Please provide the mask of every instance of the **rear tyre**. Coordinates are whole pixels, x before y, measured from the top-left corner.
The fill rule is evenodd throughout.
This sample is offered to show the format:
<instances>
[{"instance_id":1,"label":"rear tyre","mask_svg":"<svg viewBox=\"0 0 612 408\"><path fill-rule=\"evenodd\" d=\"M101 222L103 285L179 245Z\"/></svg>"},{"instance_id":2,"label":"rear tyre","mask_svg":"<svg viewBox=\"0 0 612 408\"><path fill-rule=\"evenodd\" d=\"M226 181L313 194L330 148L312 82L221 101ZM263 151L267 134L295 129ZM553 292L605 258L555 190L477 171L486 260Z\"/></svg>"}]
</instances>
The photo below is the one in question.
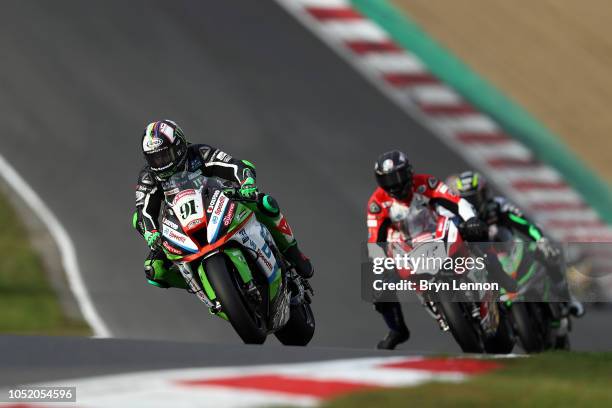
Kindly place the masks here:
<instances>
[{"instance_id":1,"label":"rear tyre","mask_svg":"<svg viewBox=\"0 0 612 408\"><path fill-rule=\"evenodd\" d=\"M511 307L511 313L514 326L515 332L525 352L530 353L537 353L544 350L546 342L538 323L535 318L533 311L532 311L529 303L513 303ZM537 307L537 303L533 305Z\"/></svg>"},{"instance_id":2,"label":"rear tyre","mask_svg":"<svg viewBox=\"0 0 612 408\"><path fill-rule=\"evenodd\" d=\"M299 305L291 306L289 319L285 326L276 332L275 335L280 342L284 345L301 346L305 346L309 343L313 336L315 331L315 322L314 315L309 304L305 303Z\"/></svg>"},{"instance_id":3,"label":"rear tyre","mask_svg":"<svg viewBox=\"0 0 612 408\"><path fill-rule=\"evenodd\" d=\"M260 319L248 304L244 295L238 284L239 278L238 273L224 255L219 253L214 255L203 261L207 277L221 305L222 310L227 316L230 323L245 344L261 344L265 342L267 333L264 318Z\"/></svg>"},{"instance_id":4,"label":"rear tyre","mask_svg":"<svg viewBox=\"0 0 612 408\"><path fill-rule=\"evenodd\" d=\"M443 314L453 336L461 348L463 352L470 353L482 353L484 348L479 336L472 322L472 318L465 309L465 304L457 302L439 302L438 305Z\"/></svg>"}]
</instances>

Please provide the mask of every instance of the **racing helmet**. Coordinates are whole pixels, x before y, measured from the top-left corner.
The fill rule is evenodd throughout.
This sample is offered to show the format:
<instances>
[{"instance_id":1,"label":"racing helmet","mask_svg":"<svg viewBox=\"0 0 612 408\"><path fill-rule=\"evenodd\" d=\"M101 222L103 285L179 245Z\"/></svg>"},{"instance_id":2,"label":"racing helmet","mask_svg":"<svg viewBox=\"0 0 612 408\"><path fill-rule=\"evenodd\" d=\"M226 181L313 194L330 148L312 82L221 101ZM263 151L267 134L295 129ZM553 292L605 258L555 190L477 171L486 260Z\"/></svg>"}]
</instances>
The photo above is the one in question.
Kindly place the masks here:
<instances>
[{"instance_id":1,"label":"racing helmet","mask_svg":"<svg viewBox=\"0 0 612 408\"><path fill-rule=\"evenodd\" d=\"M142 148L144 156L150 168L158 179L164 180L172 176L181 165L186 162L187 150L187 142L183 132L179 126L174 122L170 120L153 121L145 128L142 140Z\"/></svg>"},{"instance_id":2,"label":"racing helmet","mask_svg":"<svg viewBox=\"0 0 612 408\"><path fill-rule=\"evenodd\" d=\"M411 195L413 184L413 174L412 167L405 153L397 150L393 150L382 154L378 158L375 164L375 175L377 183L380 187L394 198L403 199Z\"/></svg>"},{"instance_id":3,"label":"racing helmet","mask_svg":"<svg viewBox=\"0 0 612 408\"><path fill-rule=\"evenodd\" d=\"M455 176L450 177L448 185L462 197L472 204L478 212L483 210L489 195L489 190L487 181L480 173L472 171L466 171Z\"/></svg>"}]
</instances>

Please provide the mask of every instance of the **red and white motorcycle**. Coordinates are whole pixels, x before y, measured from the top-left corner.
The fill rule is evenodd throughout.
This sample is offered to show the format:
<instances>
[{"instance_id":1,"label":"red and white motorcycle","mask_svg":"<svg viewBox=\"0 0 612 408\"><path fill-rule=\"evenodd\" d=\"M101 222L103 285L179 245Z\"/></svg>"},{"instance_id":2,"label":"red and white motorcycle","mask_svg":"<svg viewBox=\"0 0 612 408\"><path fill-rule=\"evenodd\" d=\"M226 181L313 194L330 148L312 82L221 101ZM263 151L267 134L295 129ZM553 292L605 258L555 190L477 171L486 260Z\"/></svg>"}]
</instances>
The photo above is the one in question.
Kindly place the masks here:
<instances>
[{"instance_id":1,"label":"red and white motorcycle","mask_svg":"<svg viewBox=\"0 0 612 408\"><path fill-rule=\"evenodd\" d=\"M511 353L515 343L510 323L505 315L505 311L497 301L498 292L490 289L474 289L474 287L488 287L486 267L458 268L453 260L483 257L479 249L467 244L462 238L453 214L441 215L429 209L426 205L413 203L396 221L388 239L387 256L392 257L399 255L412 261L411 266L396 269L400 279L416 282L419 288L422 281L426 281L428 289L416 292L426 310L437 320L441 329L450 332L464 352L479 353ZM426 259L433 260L446 260L445 267L440 268L440 262L425 262ZM431 288L451 288L438 293ZM419 258L423 260L420 265L414 265ZM409 235L402 231L410 231ZM455 265L448 269L447 265Z\"/></svg>"}]
</instances>

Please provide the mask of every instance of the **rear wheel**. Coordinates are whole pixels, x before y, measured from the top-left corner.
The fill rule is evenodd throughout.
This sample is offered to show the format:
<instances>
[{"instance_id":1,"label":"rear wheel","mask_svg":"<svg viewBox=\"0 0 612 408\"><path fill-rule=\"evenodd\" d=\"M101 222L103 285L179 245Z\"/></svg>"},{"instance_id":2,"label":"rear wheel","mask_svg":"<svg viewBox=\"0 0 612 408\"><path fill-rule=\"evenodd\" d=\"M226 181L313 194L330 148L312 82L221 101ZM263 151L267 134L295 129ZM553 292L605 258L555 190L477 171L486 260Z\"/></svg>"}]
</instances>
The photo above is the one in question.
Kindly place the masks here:
<instances>
[{"instance_id":1,"label":"rear wheel","mask_svg":"<svg viewBox=\"0 0 612 408\"><path fill-rule=\"evenodd\" d=\"M275 335L280 342L284 345L305 346L309 343L313 336L315 331L315 322L314 315L309 304L305 303L300 305L291 306L290 313L290 317L286 325L276 332Z\"/></svg>"},{"instance_id":2,"label":"rear wheel","mask_svg":"<svg viewBox=\"0 0 612 408\"><path fill-rule=\"evenodd\" d=\"M481 353L485 350L479 335L476 330L472 321L472 317L466 309L467 304L458 302L439 302L438 305L443 314L453 336L463 351L467 353Z\"/></svg>"},{"instance_id":3,"label":"rear wheel","mask_svg":"<svg viewBox=\"0 0 612 408\"><path fill-rule=\"evenodd\" d=\"M239 275L231 263L226 258L223 254L219 253L212 256L204 261L204 268L208 279L221 305L221 309L227 316L232 326L245 344L261 344L265 342L267 334L265 320L248 302L239 282L241 282Z\"/></svg>"}]
</instances>

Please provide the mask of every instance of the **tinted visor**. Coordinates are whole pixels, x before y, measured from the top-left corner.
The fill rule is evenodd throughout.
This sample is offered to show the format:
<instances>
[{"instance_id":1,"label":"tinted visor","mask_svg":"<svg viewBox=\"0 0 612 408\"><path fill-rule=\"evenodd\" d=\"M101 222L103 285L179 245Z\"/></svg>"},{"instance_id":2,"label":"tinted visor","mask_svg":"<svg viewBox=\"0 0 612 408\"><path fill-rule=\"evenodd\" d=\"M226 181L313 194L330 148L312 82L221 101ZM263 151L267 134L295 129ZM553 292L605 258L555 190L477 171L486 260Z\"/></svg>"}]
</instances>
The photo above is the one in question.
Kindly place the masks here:
<instances>
[{"instance_id":1,"label":"tinted visor","mask_svg":"<svg viewBox=\"0 0 612 408\"><path fill-rule=\"evenodd\" d=\"M162 171L167 169L171 167L176 163L177 157L175 149L170 149L166 147L154 152L149 152L144 155L149 165L153 171Z\"/></svg>"},{"instance_id":2,"label":"tinted visor","mask_svg":"<svg viewBox=\"0 0 612 408\"><path fill-rule=\"evenodd\" d=\"M376 174L377 183L382 189L390 193L395 194L399 194L407 192L411 188L412 182L412 178L409 170L400 170L390 173L380 174Z\"/></svg>"}]
</instances>

